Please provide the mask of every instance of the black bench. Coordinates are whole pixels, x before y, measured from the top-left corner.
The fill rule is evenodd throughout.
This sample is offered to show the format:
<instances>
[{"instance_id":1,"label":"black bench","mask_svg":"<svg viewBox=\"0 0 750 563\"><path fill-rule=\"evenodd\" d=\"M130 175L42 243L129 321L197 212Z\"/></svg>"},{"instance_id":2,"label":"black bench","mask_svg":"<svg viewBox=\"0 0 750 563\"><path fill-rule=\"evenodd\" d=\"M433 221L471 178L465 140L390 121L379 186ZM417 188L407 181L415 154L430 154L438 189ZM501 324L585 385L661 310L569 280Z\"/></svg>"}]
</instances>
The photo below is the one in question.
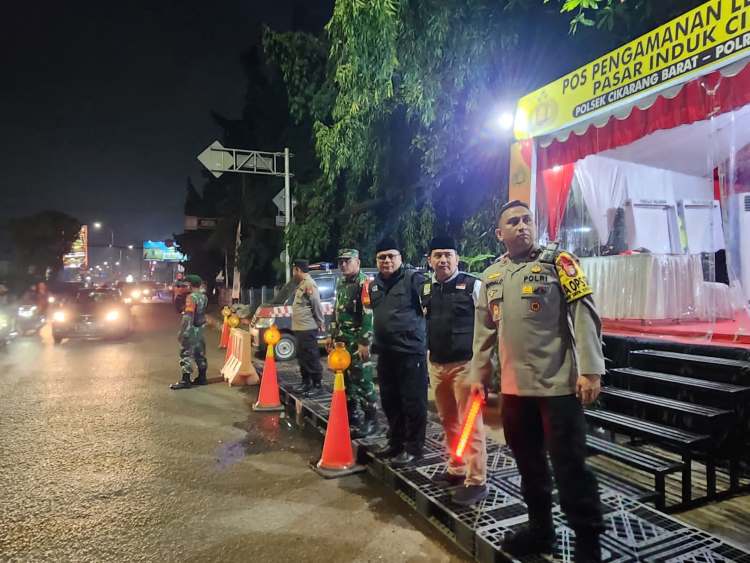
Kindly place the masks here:
<instances>
[{"instance_id":1,"label":"black bench","mask_svg":"<svg viewBox=\"0 0 750 563\"><path fill-rule=\"evenodd\" d=\"M682 504L687 505L692 500L692 459L694 450L701 448L707 449L711 440L710 436L691 432L617 413L604 410L587 410L583 412L590 423L599 424L610 430L634 437L642 437L664 445L680 453L684 465L682 473ZM716 487L715 483L716 473L712 456L707 456L706 468L709 497L714 496Z\"/></svg>"},{"instance_id":2,"label":"black bench","mask_svg":"<svg viewBox=\"0 0 750 563\"><path fill-rule=\"evenodd\" d=\"M680 426L696 432L708 432L716 438L723 438L731 429L736 420L735 413L730 410L680 401L664 397L652 395L615 387L606 387L601 390L601 394L609 410L622 410L615 407L619 404L630 403L640 405L642 409L654 408L667 411L676 415L680 418ZM606 399L613 399L612 404Z\"/></svg>"},{"instance_id":3,"label":"black bench","mask_svg":"<svg viewBox=\"0 0 750 563\"><path fill-rule=\"evenodd\" d=\"M695 377L740 385L750 385L750 362L717 357L656 350L647 349L629 352L629 366L636 368L661 371L669 373L691 377Z\"/></svg>"},{"instance_id":4,"label":"black bench","mask_svg":"<svg viewBox=\"0 0 750 563\"><path fill-rule=\"evenodd\" d=\"M695 378L631 368L615 368L608 372L610 378L621 378L625 385L617 385L622 388L630 381L640 380L650 385L659 384L673 388L690 390L700 392L707 400L709 394L719 401L720 406L734 410L739 413L743 412L743 407L750 397L750 387L716 381L700 379Z\"/></svg>"},{"instance_id":5,"label":"black bench","mask_svg":"<svg viewBox=\"0 0 750 563\"><path fill-rule=\"evenodd\" d=\"M610 458L642 471L652 474L655 480L654 488L658 496L655 501L657 508L661 510L665 509L665 478L668 474L681 471L685 468L682 462L666 460L602 438L587 434L586 443L588 448L592 453L603 454Z\"/></svg>"}]
</instances>

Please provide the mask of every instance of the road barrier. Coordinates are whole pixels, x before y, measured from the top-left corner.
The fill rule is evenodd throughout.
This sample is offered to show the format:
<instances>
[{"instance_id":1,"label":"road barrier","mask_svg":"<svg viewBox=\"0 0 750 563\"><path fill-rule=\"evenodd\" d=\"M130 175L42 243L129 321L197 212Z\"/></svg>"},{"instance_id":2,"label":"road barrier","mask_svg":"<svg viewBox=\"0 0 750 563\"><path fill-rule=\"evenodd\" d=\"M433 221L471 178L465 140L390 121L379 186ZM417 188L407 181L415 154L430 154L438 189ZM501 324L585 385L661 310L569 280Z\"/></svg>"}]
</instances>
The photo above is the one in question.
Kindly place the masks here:
<instances>
[{"instance_id":1,"label":"road barrier","mask_svg":"<svg viewBox=\"0 0 750 563\"><path fill-rule=\"evenodd\" d=\"M230 332L229 341L227 349L227 358L220 372L224 379L230 386L237 385L257 385L260 381L259 377L252 363L252 355L250 333L242 329L236 328L232 328Z\"/></svg>"}]
</instances>

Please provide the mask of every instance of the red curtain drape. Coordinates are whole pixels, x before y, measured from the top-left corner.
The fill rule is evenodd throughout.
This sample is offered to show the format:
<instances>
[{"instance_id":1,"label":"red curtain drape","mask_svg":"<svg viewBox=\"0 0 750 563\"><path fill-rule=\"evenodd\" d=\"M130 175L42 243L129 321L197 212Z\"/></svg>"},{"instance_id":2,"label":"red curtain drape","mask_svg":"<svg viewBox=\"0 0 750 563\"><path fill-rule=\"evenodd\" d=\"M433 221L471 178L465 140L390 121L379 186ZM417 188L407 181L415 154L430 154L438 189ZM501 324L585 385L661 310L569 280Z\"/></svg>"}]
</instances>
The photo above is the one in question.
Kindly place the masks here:
<instances>
[{"instance_id":1,"label":"red curtain drape","mask_svg":"<svg viewBox=\"0 0 750 563\"><path fill-rule=\"evenodd\" d=\"M565 165L557 165L542 172L543 181L548 214L549 234L550 240L556 240L558 230L567 201L574 173L574 163L570 163Z\"/></svg>"},{"instance_id":2,"label":"red curtain drape","mask_svg":"<svg viewBox=\"0 0 750 563\"><path fill-rule=\"evenodd\" d=\"M538 147L539 162L561 165L574 162L589 155L629 144L657 130L668 129L706 119L710 116L734 110L750 103L750 63L733 77L724 76L718 71L686 83L677 95L671 99L660 97L647 109L633 108L629 116L622 120L611 117L605 126L598 128L591 124L583 135L572 133L566 141L553 141L548 147Z\"/></svg>"}]
</instances>

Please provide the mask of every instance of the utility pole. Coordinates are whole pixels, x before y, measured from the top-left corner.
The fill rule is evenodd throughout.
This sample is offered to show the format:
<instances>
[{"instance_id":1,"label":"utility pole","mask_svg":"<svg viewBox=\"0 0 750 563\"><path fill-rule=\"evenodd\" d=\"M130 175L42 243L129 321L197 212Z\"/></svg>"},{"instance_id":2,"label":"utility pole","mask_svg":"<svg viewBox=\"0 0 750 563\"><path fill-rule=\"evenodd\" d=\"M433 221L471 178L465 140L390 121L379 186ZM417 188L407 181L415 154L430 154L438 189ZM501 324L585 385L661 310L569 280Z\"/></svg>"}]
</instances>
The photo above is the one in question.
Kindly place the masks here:
<instances>
[{"instance_id":1,"label":"utility pole","mask_svg":"<svg viewBox=\"0 0 750 563\"><path fill-rule=\"evenodd\" d=\"M285 281L287 284L290 280L290 267L289 244L289 230L292 219L291 214L290 174L290 157L289 148L284 148L284 174L285 206L285 216L286 220L285 227Z\"/></svg>"}]
</instances>

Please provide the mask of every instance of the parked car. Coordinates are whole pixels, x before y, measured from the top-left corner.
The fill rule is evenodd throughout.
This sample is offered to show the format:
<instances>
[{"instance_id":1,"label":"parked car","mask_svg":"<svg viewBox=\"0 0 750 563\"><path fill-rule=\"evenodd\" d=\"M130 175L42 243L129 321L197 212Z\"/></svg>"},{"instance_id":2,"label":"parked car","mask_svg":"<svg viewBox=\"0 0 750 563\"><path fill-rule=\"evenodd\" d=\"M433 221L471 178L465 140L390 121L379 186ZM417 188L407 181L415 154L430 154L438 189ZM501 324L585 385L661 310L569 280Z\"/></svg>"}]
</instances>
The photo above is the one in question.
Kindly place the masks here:
<instances>
[{"instance_id":1,"label":"parked car","mask_svg":"<svg viewBox=\"0 0 750 563\"><path fill-rule=\"evenodd\" d=\"M273 324L280 330L282 337L275 349L275 357L280 361L292 360L296 355L297 343L291 328L292 305L297 284L292 280L283 287L272 301L260 305L253 316L250 323L250 329L253 348L261 353L265 352L266 347L263 337L265 331ZM318 287L325 317L325 331L318 334L318 344L324 348L330 337L329 327L333 317L336 281L342 275L338 269L322 269L320 270L311 270L310 274ZM363 272L372 278L378 271L370 268L362 268Z\"/></svg>"},{"instance_id":2,"label":"parked car","mask_svg":"<svg viewBox=\"0 0 750 563\"><path fill-rule=\"evenodd\" d=\"M78 291L73 298L67 301L51 311L53 341L58 345L64 338L124 338L132 332L133 324L132 314L129 307L125 305L120 290L114 289L97 288L99 289L83 289Z\"/></svg>"},{"instance_id":3,"label":"parked car","mask_svg":"<svg viewBox=\"0 0 750 563\"><path fill-rule=\"evenodd\" d=\"M11 305L4 304L0 304L0 348L4 347L15 335L16 333L15 325L16 317L14 309Z\"/></svg>"}]
</instances>

